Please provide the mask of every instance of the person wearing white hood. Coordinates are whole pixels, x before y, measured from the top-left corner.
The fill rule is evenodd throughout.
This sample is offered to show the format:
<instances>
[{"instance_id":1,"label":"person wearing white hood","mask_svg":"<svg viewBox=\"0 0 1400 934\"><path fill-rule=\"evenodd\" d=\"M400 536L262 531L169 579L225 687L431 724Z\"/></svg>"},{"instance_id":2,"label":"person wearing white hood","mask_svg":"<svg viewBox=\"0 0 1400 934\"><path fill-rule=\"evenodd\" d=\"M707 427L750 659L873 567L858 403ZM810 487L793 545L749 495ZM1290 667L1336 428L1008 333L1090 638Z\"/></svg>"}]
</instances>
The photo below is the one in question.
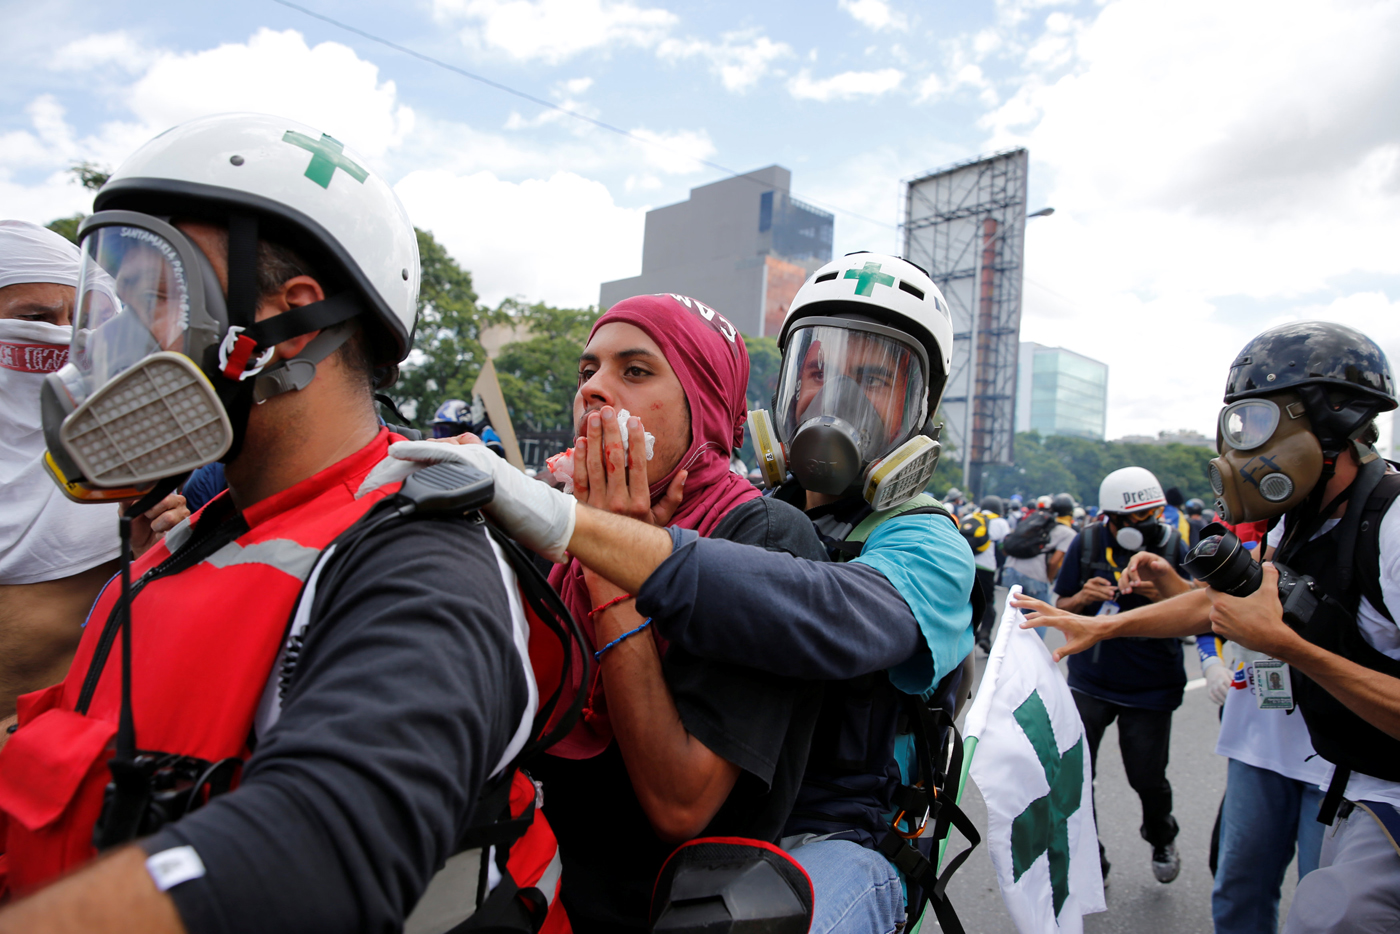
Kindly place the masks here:
<instances>
[{"instance_id":1,"label":"person wearing white hood","mask_svg":"<svg viewBox=\"0 0 1400 934\"><path fill-rule=\"evenodd\" d=\"M53 684L64 677L81 634L81 625L100 588L118 571L118 503L103 507L70 502L44 469L45 443L41 425L40 391L45 375L59 369L67 360L80 257L77 247L50 230L22 220L0 220L0 745L7 738L19 695ZM133 525L133 550L140 554L187 514L182 497L172 494Z\"/></svg>"}]
</instances>

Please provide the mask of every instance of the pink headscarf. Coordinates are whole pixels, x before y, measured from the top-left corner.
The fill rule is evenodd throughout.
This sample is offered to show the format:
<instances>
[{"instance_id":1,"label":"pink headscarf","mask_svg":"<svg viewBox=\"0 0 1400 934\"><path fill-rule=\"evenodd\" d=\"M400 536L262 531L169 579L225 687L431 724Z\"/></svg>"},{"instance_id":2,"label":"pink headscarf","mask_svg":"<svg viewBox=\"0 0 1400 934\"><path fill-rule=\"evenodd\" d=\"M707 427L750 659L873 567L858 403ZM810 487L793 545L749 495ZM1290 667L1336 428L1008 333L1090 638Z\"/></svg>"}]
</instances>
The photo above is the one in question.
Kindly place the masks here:
<instances>
[{"instance_id":1,"label":"pink headscarf","mask_svg":"<svg viewBox=\"0 0 1400 934\"><path fill-rule=\"evenodd\" d=\"M749 363L745 342L728 320L704 304L685 296L658 294L630 298L616 304L595 323L588 339L607 323L624 322L642 329L658 346L681 383L690 411L691 445L676 467L649 487L653 504L661 500L678 471L688 471L682 500L669 525L694 530L707 537L730 510L761 495L748 480L730 470L731 450L743 443ZM613 736L604 701L601 679L596 668L582 718L571 734L551 749L553 754L572 759L589 758L605 750ZM550 580L591 641L596 641L591 602L578 560L552 571ZM572 667L577 676L582 666Z\"/></svg>"}]
</instances>

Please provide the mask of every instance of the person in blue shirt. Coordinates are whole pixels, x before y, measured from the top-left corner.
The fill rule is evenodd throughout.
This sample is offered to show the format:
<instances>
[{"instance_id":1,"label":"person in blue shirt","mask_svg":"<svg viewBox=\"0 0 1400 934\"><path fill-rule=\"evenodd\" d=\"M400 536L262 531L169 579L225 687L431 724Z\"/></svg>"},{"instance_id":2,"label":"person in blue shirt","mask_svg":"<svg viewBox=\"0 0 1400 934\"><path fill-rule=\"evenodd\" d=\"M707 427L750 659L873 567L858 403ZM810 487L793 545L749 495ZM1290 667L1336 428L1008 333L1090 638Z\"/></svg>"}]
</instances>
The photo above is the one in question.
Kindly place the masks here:
<instances>
[{"instance_id":1,"label":"person in blue shirt","mask_svg":"<svg viewBox=\"0 0 1400 934\"><path fill-rule=\"evenodd\" d=\"M661 529L584 505L522 475L473 444L454 448L455 455L494 475L496 493L488 512L515 538L556 562L568 554L627 592L664 638L699 656L828 684L797 802L778 842L803 866L816 888L814 934L883 934L918 920L927 902L942 920L950 916L946 898L934 889L934 840L948 818L973 840L977 833L954 806L955 794L939 794L939 818L929 819L931 788L949 781L917 747L946 738L926 709L936 705L950 716L971 685L965 662L974 650L974 560L950 513L923 492L938 460L932 423L951 362L952 328L945 300L923 270L894 256L850 254L818 270L795 296L779 336L783 354L771 422L767 413L749 413L757 454L777 497L805 509L832 560L813 561L673 528Z\"/></svg>"},{"instance_id":2,"label":"person in blue shirt","mask_svg":"<svg viewBox=\"0 0 1400 934\"><path fill-rule=\"evenodd\" d=\"M1172 789L1166 775L1172 713L1181 703L1186 680L1180 639L1107 639L1090 652L1070 657L1068 681L1085 728L1095 775L1100 741L1108 725L1118 720L1120 746L1128 781L1141 800L1143 817L1140 833L1152 848L1152 869L1159 882L1170 883L1180 872L1180 858L1174 843L1179 828L1172 812ZM1117 614L1159 600L1155 587L1119 588L1120 578L1134 554L1144 550L1164 557L1178 570L1187 548L1179 531L1162 520L1166 499L1156 477L1143 467L1126 467L1108 474L1101 483L1100 507L1105 519L1087 525L1068 547L1054 585L1057 607L1088 616ZM1106 879L1110 865L1100 841L1101 868Z\"/></svg>"}]
</instances>

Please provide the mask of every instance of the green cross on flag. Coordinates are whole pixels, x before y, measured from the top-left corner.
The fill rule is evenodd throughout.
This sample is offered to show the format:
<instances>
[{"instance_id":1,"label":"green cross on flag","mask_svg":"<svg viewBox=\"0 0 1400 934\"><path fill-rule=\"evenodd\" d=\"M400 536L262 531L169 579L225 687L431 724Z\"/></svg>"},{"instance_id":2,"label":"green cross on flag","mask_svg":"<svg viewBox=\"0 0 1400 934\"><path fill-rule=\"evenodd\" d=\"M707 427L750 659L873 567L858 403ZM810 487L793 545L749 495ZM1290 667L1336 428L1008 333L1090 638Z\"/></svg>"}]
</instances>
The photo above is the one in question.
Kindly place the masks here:
<instances>
[{"instance_id":1,"label":"green cross on flag","mask_svg":"<svg viewBox=\"0 0 1400 934\"><path fill-rule=\"evenodd\" d=\"M966 714L965 729L968 768L987 807L986 843L1005 906L1019 934L1083 934L1083 915L1105 910L1086 736L1072 693L1042 640L1032 630L1020 628L1026 618L1008 601L975 698Z\"/></svg>"},{"instance_id":2,"label":"green cross on flag","mask_svg":"<svg viewBox=\"0 0 1400 934\"><path fill-rule=\"evenodd\" d=\"M369 172L343 154L343 143L324 133L318 141L300 132L289 130L284 133L283 141L299 147L312 153L312 158L304 174L322 187L328 189L336 169L340 169L360 183L365 182Z\"/></svg>"},{"instance_id":3,"label":"green cross on flag","mask_svg":"<svg viewBox=\"0 0 1400 934\"><path fill-rule=\"evenodd\" d=\"M897 281L892 275L881 273L881 264L873 262L866 262L861 270L848 269L843 276L844 279L856 279L855 295L872 296L874 284L878 284L893 287Z\"/></svg>"},{"instance_id":4,"label":"green cross on flag","mask_svg":"<svg viewBox=\"0 0 1400 934\"><path fill-rule=\"evenodd\" d=\"M1070 858L1068 835L1068 818L1080 807L1083 784L1083 754L1084 742L1082 736L1063 756L1059 753L1049 715L1039 694L1033 692L1013 713L1033 747L1050 789L1047 794L1031 802L1012 824L1011 845L1014 879L1018 880L1042 853L1048 853L1054 910L1058 916L1068 893L1068 877Z\"/></svg>"}]
</instances>

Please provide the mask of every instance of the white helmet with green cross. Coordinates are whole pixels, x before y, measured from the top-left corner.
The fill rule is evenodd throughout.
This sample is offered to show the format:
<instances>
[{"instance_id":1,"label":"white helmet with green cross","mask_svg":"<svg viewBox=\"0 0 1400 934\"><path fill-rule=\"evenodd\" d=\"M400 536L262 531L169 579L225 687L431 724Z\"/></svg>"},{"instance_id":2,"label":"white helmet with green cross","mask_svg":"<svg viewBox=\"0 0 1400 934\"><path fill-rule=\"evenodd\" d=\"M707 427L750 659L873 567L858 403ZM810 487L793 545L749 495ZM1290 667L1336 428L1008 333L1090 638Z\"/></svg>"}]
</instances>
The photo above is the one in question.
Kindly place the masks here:
<instances>
[{"instance_id":1,"label":"white helmet with green cross","mask_svg":"<svg viewBox=\"0 0 1400 934\"><path fill-rule=\"evenodd\" d=\"M201 117L170 129L141 147L117 169L95 197L97 211L132 210L174 218L215 219L239 212L256 215L260 232L300 253L335 289L352 291L377 324L370 349L376 364L394 363L406 357L414 330L420 273L416 234L403 206L389 185L369 168L365 160L327 133L291 120L263 114L239 113Z\"/></svg>"},{"instance_id":2,"label":"white helmet with green cross","mask_svg":"<svg viewBox=\"0 0 1400 934\"><path fill-rule=\"evenodd\" d=\"M915 264L899 257L862 251L845 255L817 269L798 290L783 321L778 345L789 355L789 338L797 323L808 318L865 320L912 337L923 350L927 396L925 418L935 414L945 386L950 365L953 340L951 318L946 300L927 273Z\"/></svg>"}]
</instances>

